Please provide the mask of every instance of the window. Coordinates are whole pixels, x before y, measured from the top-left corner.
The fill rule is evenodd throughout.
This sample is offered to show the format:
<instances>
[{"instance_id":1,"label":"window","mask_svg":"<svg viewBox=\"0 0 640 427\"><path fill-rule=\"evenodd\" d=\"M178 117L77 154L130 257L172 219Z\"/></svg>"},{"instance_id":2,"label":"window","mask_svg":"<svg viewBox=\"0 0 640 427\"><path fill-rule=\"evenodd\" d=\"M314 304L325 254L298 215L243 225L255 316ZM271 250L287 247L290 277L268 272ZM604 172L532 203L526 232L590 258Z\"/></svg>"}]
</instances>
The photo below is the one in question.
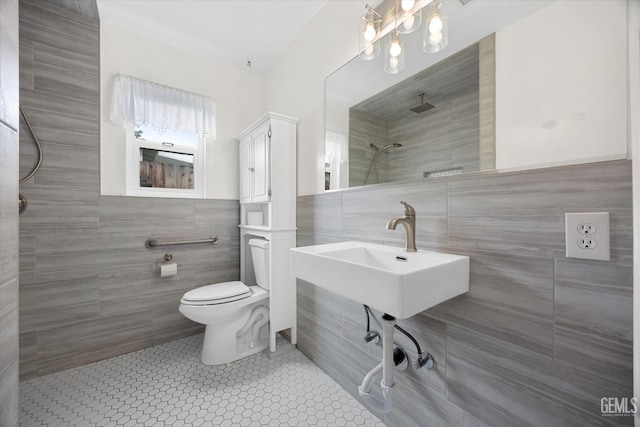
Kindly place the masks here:
<instances>
[{"instance_id":1,"label":"window","mask_svg":"<svg viewBox=\"0 0 640 427\"><path fill-rule=\"evenodd\" d=\"M136 196L161 197L179 197L204 198L206 145L215 138L215 104L210 98L127 76L117 75L115 81L111 117L112 121L124 127L126 136L126 194Z\"/></svg>"},{"instance_id":2,"label":"window","mask_svg":"<svg viewBox=\"0 0 640 427\"><path fill-rule=\"evenodd\" d=\"M199 198L204 197L206 138L189 131L159 131L148 125L126 126L127 138L126 148L127 152L126 187L127 195L155 197L180 197Z\"/></svg>"}]
</instances>

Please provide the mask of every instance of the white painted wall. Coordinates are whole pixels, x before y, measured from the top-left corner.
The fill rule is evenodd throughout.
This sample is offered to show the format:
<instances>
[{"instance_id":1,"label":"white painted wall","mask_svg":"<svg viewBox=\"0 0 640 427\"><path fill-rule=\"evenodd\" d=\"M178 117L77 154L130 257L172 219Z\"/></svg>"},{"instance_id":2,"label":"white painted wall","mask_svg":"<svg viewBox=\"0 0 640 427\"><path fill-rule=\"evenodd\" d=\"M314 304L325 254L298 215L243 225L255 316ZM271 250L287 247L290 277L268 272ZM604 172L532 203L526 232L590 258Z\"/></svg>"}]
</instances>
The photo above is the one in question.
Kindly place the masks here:
<instances>
[{"instance_id":1,"label":"white painted wall","mask_svg":"<svg viewBox=\"0 0 640 427\"><path fill-rule=\"evenodd\" d=\"M500 170L524 169L627 158L627 0L574 1L561 0L498 32L496 40L496 167Z\"/></svg>"},{"instance_id":2,"label":"white painted wall","mask_svg":"<svg viewBox=\"0 0 640 427\"><path fill-rule=\"evenodd\" d=\"M215 100L217 111L217 140L207 147L207 159L206 198L227 199L238 199L238 144L235 137L260 116L261 89L259 76L207 59L203 56L183 51L119 28L107 22L101 22L100 36L101 40L101 195L123 195L125 191L125 141L124 130L109 121L110 102L114 74L122 73L211 97Z\"/></svg>"},{"instance_id":3,"label":"white painted wall","mask_svg":"<svg viewBox=\"0 0 640 427\"><path fill-rule=\"evenodd\" d=\"M326 77L355 56L357 49L357 24L364 11L366 1L328 1L304 30L265 74L263 78L263 111L272 111L298 118L298 175L297 186L299 195L323 193L324 189L324 140L325 136L324 83Z\"/></svg>"}]
</instances>

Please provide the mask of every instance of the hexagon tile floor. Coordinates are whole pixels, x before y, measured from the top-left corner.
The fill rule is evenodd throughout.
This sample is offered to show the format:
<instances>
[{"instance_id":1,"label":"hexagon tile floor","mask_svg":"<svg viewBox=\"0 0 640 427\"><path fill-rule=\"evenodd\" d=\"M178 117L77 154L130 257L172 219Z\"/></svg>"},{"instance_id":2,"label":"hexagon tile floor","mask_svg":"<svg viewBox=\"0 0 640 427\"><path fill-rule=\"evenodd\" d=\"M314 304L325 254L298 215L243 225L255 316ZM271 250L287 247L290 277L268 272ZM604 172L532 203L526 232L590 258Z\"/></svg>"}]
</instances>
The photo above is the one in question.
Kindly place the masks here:
<instances>
[{"instance_id":1,"label":"hexagon tile floor","mask_svg":"<svg viewBox=\"0 0 640 427\"><path fill-rule=\"evenodd\" d=\"M205 366L199 362L202 334L20 383L20 426L35 426L279 426L384 426L379 420L306 357L279 338L277 353L263 352L223 366Z\"/></svg>"}]
</instances>

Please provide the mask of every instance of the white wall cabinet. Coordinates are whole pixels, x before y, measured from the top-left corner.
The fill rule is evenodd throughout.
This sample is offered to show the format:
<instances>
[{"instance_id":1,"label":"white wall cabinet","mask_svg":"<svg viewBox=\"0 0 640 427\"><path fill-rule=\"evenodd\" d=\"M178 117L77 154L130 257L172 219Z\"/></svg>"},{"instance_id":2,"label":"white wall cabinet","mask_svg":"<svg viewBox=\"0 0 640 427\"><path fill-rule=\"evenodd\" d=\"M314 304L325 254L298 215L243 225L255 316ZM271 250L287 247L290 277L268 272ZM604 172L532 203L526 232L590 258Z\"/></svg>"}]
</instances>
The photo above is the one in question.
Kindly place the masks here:
<instances>
[{"instance_id":1,"label":"white wall cabinet","mask_svg":"<svg viewBox=\"0 0 640 427\"><path fill-rule=\"evenodd\" d=\"M241 280L248 285L255 285L255 278L248 240L259 237L270 241L269 263L270 297L270 349L273 353L276 349L276 334L281 331L290 329L291 344L297 343L296 307L296 279L291 275L290 260L290 249L296 247L296 119L273 113L267 113L249 127L239 136L241 227ZM258 212L262 214L262 224L248 223L248 214Z\"/></svg>"},{"instance_id":2,"label":"white wall cabinet","mask_svg":"<svg viewBox=\"0 0 640 427\"><path fill-rule=\"evenodd\" d=\"M240 203L257 203L269 201L271 188L270 181L270 147L271 123L268 121L259 126L250 133L244 135L240 141Z\"/></svg>"}]
</instances>

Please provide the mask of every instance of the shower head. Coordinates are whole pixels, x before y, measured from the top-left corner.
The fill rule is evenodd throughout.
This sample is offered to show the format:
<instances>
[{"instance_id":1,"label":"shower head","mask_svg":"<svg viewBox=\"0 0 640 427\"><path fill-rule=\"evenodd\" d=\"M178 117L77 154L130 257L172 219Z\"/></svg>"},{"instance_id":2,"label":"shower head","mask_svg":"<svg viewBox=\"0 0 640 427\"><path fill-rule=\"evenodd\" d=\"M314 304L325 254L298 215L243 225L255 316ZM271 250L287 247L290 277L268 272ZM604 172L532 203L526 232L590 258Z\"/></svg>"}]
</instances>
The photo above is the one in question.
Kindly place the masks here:
<instances>
[{"instance_id":1,"label":"shower head","mask_svg":"<svg viewBox=\"0 0 640 427\"><path fill-rule=\"evenodd\" d=\"M427 103L424 102L424 99L425 93L422 93L419 95L421 99L421 105L418 106L410 109L412 111L416 113L422 113L431 109L435 108L435 106L431 104Z\"/></svg>"},{"instance_id":2,"label":"shower head","mask_svg":"<svg viewBox=\"0 0 640 427\"><path fill-rule=\"evenodd\" d=\"M370 147L375 149L377 153L383 152L384 151L390 148L395 147L401 147L402 145L403 144L395 143L389 144L383 147L384 148L379 148L379 147L372 143L370 143Z\"/></svg>"},{"instance_id":3,"label":"shower head","mask_svg":"<svg viewBox=\"0 0 640 427\"><path fill-rule=\"evenodd\" d=\"M403 144L395 143L391 143L393 144L389 144L378 150L378 152L382 152L390 148L395 147L401 147L402 145Z\"/></svg>"}]
</instances>

